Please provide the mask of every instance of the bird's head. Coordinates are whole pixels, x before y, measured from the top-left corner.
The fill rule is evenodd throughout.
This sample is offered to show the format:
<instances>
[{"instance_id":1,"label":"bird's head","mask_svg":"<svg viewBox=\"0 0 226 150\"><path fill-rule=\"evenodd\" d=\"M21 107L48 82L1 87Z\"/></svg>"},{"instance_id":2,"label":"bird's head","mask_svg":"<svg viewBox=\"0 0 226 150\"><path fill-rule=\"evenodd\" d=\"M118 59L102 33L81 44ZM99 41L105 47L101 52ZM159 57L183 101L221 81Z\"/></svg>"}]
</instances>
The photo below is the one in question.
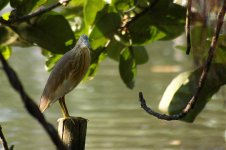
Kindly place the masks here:
<instances>
[{"instance_id":1,"label":"bird's head","mask_svg":"<svg viewBox=\"0 0 226 150\"><path fill-rule=\"evenodd\" d=\"M81 48L88 47L90 50L90 46L88 37L85 35L81 35L79 39L80 40L78 40L76 45L77 45Z\"/></svg>"}]
</instances>

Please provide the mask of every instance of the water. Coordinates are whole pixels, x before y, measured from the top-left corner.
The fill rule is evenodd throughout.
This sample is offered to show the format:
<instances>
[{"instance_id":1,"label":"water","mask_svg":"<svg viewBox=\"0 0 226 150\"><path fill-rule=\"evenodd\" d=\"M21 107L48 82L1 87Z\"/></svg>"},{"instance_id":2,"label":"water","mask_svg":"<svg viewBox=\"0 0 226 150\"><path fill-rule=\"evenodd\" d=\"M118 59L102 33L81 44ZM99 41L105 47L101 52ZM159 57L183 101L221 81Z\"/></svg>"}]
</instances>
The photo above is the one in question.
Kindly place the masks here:
<instances>
[{"instance_id":1,"label":"water","mask_svg":"<svg viewBox=\"0 0 226 150\"><path fill-rule=\"evenodd\" d=\"M118 63L109 59L105 60L100 66L94 80L80 84L75 90L66 96L66 102L68 105L69 111L72 116L80 116L88 119L88 125L86 147L87 150L185 150L226 150L226 144L225 133L226 131L226 107L223 106L225 99L222 91L218 94L214 96L213 100L211 101L193 124L186 123L178 121L172 121L170 122L159 120L145 113L140 107L138 99L138 92L142 90L146 99L147 99L148 105L157 111L158 103L166 87L175 75L179 73L192 68L191 60L180 51L172 49L173 42L156 42L148 47L150 59L148 63L144 65L138 66L138 72L136 80L136 87L132 90L127 89L121 80L118 71ZM9 144L14 144L16 150L50 150L55 149L53 144L38 122L31 117L25 110L17 93L11 88L3 71L0 71L0 123L3 127L3 131ZM9 61L12 66L17 72L26 90L37 104L49 74L44 69L44 57L40 54L40 50L35 48L30 48L22 49L16 48L12 56ZM48 121L57 126L57 119L61 117L61 113L57 102L44 113Z\"/></svg>"}]
</instances>

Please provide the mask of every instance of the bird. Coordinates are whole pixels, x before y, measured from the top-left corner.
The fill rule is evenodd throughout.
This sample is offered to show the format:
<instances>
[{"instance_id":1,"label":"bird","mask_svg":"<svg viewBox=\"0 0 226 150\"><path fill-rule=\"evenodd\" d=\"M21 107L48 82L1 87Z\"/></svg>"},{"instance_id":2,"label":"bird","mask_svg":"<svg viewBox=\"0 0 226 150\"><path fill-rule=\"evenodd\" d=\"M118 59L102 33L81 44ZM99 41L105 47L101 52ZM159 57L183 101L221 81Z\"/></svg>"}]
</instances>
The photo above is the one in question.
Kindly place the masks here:
<instances>
[{"instance_id":1,"label":"bird","mask_svg":"<svg viewBox=\"0 0 226 150\"><path fill-rule=\"evenodd\" d=\"M71 91L78 85L85 75L89 68L91 59L90 52L90 47L88 37L85 35L81 35L74 48L64 54L61 58L56 64L51 72L47 81L40 100L39 108L42 113L51 105L58 100L60 104L60 105L63 115L64 118L68 118L70 117L65 101L65 95L69 93Z\"/></svg>"}]
</instances>

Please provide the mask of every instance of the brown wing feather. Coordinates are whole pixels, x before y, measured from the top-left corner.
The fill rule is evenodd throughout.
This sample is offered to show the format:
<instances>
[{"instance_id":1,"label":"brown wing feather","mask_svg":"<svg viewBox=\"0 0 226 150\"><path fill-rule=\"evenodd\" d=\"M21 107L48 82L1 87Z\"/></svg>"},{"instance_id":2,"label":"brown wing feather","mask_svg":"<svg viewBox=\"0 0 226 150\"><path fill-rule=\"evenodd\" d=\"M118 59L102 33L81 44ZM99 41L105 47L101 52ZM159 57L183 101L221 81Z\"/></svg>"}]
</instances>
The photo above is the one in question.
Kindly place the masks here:
<instances>
[{"instance_id":1,"label":"brown wing feather","mask_svg":"<svg viewBox=\"0 0 226 150\"><path fill-rule=\"evenodd\" d=\"M79 52L75 53L72 51L67 52L57 63L54 68L50 75L43 92L40 102L40 109L42 112L49 107L50 104L54 102L61 97L62 97L73 89L82 79L88 69L90 62L90 57L89 50L88 48L84 48ZM62 86L65 80L70 81L71 85L66 89L65 90L65 86ZM62 95L59 95L59 92L56 91L63 91ZM79 56L76 55L81 55Z\"/></svg>"}]
</instances>

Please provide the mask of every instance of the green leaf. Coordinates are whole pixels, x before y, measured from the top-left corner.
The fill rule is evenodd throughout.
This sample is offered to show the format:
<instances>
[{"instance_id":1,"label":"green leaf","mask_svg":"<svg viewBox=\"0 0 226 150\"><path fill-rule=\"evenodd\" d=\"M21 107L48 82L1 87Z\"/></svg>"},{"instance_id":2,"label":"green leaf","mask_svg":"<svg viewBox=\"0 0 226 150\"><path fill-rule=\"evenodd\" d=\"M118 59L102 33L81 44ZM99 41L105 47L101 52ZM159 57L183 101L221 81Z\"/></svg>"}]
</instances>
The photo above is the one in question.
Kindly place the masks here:
<instances>
[{"instance_id":1,"label":"green leaf","mask_svg":"<svg viewBox=\"0 0 226 150\"><path fill-rule=\"evenodd\" d=\"M160 1L152 8L151 8L145 13L129 24L128 28L130 32L132 41L134 45L141 45L158 40L167 40L172 39L180 35L184 30L184 21L186 9L183 7L176 4L172 4L172 1Z\"/></svg>"},{"instance_id":2,"label":"green leaf","mask_svg":"<svg viewBox=\"0 0 226 150\"><path fill-rule=\"evenodd\" d=\"M11 7L16 8L16 12L17 14L15 15L19 16L27 14L30 12L35 10L45 3L46 3L47 0L10 0L10 3Z\"/></svg>"},{"instance_id":3,"label":"green leaf","mask_svg":"<svg viewBox=\"0 0 226 150\"><path fill-rule=\"evenodd\" d=\"M98 5L96 0L86 0L84 5L84 9L83 10L85 23L88 25L92 25L95 20L95 19L97 12L101 10L104 6L105 2L102 0L98 0Z\"/></svg>"},{"instance_id":4,"label":"green leaf","mask_svg":"<svg viewBox=\"0 0 226 150\"><path fill-rule=\"evenodd\" d=\"M76 7L84 5L84 4L86 0L71 0L70 2L70 6Z\"/></svg>"},{"instance_id":5,"label":"green leaf","mask_svg":"<svg viewBox=\"0 0 226 150\"><path fill-rule=\"evenodd\" d=\"M9 0L1 0L0 3L0 10L1 10L8 4Z\"/></svg>"},{"instance_id":6,"label":"green leaf","mask_svg":"<svg viewBox=\"0 0 226 150\"><path fill-rule=\"evenodd\" d=\"M75 41L74 34L69 24L65 18L61 15L60 15L56 13L50 12L36 18L31 22L33 23L22 23L14 27L18 34L24 39L30 42L38 44L39 46L52 52L58 54L63 54L69 50L74 47Z\"/></svg>"},{"instance_id":7,"label":"green leaf","mask_svg":"<svg viewBox=\"0 0 226 150\"><path fill-rule=\"evenodd\" d=\"M188 102L194 94L198 85L198 81L202 71L202 68L199 68L192 72L185 72L180 74L175 78L173 79L166 89L162 97L161 101L159 105L159 109L170 114L176 114L180 112L184 109ZM188 122L193 122L197 116L203 109L212 96L217 92L222 85L226 84L226 80L225 76L226 72L226 66L221 64L213 64L210 70L206 81L203 88L202 89L198 99L193 108L182 120Z\"/></svg>"},{"instance_id":8,"label":"green leaf","mask_svg":"<svg viewBox=\"0 0 226 150\"><path fill-rule=\"evenodd\" d=\"M161 39L166 36L162 31L158 30L159 29L155 26L149 26L151 25L147 22L148 18L143 18L142 16L142 19L138 19L141 21L133 23L129 28L130 32L130 33L132 40L133 45L143 45L149 42L157 41L157 40ZM147 23L145 23L146 21Z\"/></svg>"},{"instance_id":9,"label":"green leaf","mask_svg":"<svg viewBox=\"0 0 226 150\"><path fill-rule=\"evenodd\" d=\"M175 38L183 33L184 31L185 22L186 10L185 8L179 5L175 4L171 4L167 11L167 14L164 15L164 20L160 20L163 21L159 24L158 28L166 34L166 36L162 39L160 40L170 40Z\"/></svg>"},{"instance_id":10,"label":"green leaf","mask_svg":"<svg viewBox=\"0 0 226 150\"><path fill-rule=\"evenodd\" d=\"M128 48L125 48L121 54L120 56L119 69L120 74L121 78L128 88L132 89L134 86L136 71L136 62L134 58L132 53L130 52L133 51Z\"/></svg>"},{"instance_id":11,"label":"green leaf","mask_svg":"<svg viewBox=\"0 0 226 150\"><path fill-rule=\"evenodd\" d=\"M46 63L45 62L45 67L47 71L51 71L54 67L55 65L58 61L63 55L57 55L53 54L52 56L48 57Z\"/></svg>"},{"instance_id":12,"label":"green leaf","mask_svg":"<svg viewBox=\"0 0 226 150\"><path fill-rule=\"evenodd\" d=\"M0 46L0 52L4 57L6 60L10 58L9 57L11 56L12 51L11 47L7 46Z\"/></svg>"},{"instance_id":13,"label":"green leaf","mask_svg":"<svg viewBox=\"0 0 226 150\"><path fill-rule=\"evenodd\" d=\"M86 74L84 78L83 79L83 80L92 79L93 79L93 78L95 75L100 62L104 60L106 57L106 56L105 52L103 48L100 48L94 51L91 51L91 61L89 69Z\"/></svg>"},{"instance_id":14,"label":"green leaf","mask_svg":"<svg viewBox=\"0 0 226 150\"><path fill-rule=\"evenodd\" d=\"M97 20L93 29L90 34L89 39L90 37L90 43L92 48L95 49L101 46L103 47L106 43L114 34L120 26L120 22L121 20L119 14L115 13L107 13L105 14Z\"/></svg>"},{"instance_id":15,"label":"green leaf","mask_svg":"<svg viewBox=\"0 0 226 150\"><path fill-rule=\"evenodd\" d=\"M107 54L109 57L117 61L119 60L120 55L121 51L125 48L125 45L120 41L118 41L114 38L113 37L110 41L110 42L106 48Z\"/></svg>"},{"instance_id":16,"label":"green leaf","mask_svg":"<svg viewBox=\"0 0 226 150\"><path fill-rule=\"evenodd\" d=\"M126 47L128 48L128 46L124 45L121 41L119 41L114 38L110 40L110 42L106 48L107 53L109 57L117 61L119 60L121 53ZM135 47L130 47L131 50L133 54L133 56L137 65L143 64L147 62L148 60L148 53L146 51L144 47L140 46L133 46Z\"/></svg>"},{"instance_id":17,"label":"green leaf","mask_svg":"<svg viewBox=\"0 0 226 150\"><path fill-rule=\"evenodd\" d=\"M132 47L136 63L138 65L146 63L148 60L149 59L148 54L146 50L143 46L136 46Z\"/></svg>"},{"instance_id":18,"label":"green leaf","mask_svg":"<svg viewBox=\"0 0 226 150\"><path fill-rule=\"evenodd\" d=\"M122 0L124 1L120 0L112 0L111 5L116 8L117 11L123 12L130 9L130 8L134 6L134 0Z\"/></svg>"}]
</instances>

